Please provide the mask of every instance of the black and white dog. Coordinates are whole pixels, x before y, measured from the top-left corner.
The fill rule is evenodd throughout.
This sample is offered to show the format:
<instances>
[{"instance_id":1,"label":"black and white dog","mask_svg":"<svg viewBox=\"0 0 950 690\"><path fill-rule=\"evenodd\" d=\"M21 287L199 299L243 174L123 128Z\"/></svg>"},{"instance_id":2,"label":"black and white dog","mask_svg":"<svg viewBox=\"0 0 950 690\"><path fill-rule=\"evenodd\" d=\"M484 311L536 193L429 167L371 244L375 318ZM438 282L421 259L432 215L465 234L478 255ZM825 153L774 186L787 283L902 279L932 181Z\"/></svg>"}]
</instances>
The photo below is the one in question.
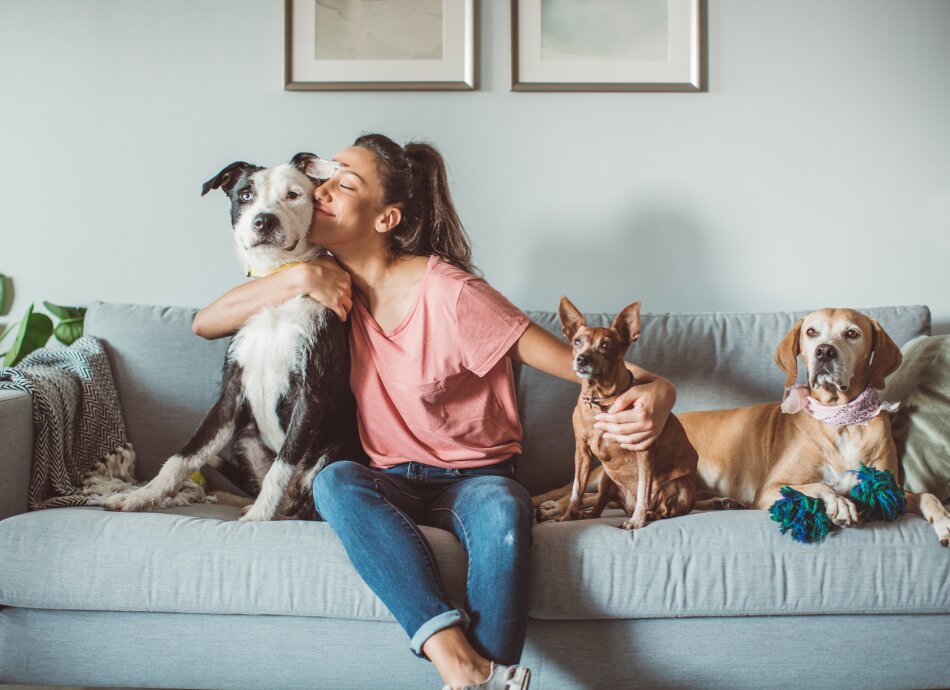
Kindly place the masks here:
<instances>
[{"instance_id":1,"label":"black and white dog","mask_svg":"<svg viewBox=\"0 0 950 690\"><path fill-rule=\"evenodd\" d=\"M315 518L311 486L314 475L330 461L359 453L355 427L355 405L349 387L349 358L346 328L332 311L304 295L277 306L261 309L235 334L227 352L219 398L191 438L178 453L166 461L156 477L135 492L111 497L102 504L109 510L138 511L157 506L233 439L234 456L244 463L260 489L257 499L246 510L241 520L256 521L270 520L279 514L290 517ZM230 198L232 223L237 249L249 277L266 275L327 253L306 240L312 216L314 187L333 173L336 165L308 153L300 153L288 164L267 168L236 161L203 185L202 195L220 187Z\"/></svg>"}]
</instances>

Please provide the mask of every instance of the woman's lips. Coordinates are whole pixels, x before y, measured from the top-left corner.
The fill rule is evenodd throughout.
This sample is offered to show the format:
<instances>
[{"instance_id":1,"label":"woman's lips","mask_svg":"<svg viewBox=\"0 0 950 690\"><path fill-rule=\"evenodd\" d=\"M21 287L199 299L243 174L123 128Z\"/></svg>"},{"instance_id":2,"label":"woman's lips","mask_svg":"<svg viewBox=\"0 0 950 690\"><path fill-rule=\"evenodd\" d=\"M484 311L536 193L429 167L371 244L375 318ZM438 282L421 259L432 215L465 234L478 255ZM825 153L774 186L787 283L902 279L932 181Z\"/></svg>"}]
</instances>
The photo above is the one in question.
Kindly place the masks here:
<instances>
[{"instance_id":1,"label":"woman's lips","mask_svg":"<svg viewBox=\"0 0 950 690\"><path fill-rule=\"evenodd\" d=\"M335 215L323 207L318 204L315 208L316 213L328 216L335 216Z\"/></svg>"}]
</instances>

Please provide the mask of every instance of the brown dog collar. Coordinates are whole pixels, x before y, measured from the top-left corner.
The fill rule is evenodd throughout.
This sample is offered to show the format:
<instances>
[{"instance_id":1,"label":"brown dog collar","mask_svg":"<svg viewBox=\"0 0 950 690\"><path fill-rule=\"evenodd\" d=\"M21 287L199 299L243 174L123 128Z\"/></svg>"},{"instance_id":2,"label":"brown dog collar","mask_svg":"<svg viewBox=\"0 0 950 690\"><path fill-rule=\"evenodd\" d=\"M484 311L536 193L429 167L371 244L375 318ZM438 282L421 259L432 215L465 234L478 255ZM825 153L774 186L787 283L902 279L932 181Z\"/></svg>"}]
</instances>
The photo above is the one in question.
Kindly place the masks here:
<instances>
[{"instance_id":1,"label":"brown dog collar","mask_svg":"<svg viewBox=\"0 0 950 690\"><path fill-rule=\"evenodd\" d=\"M583 403L593 409L597 408L604 412L609 408L611 403L606 401L613 401L631 388L636 385L636 380L633 374L628 370L629 377L630 377L628 385L620 392L612 396L599 398L587 395L582 396Z\"/></svg>"}]
</instances>

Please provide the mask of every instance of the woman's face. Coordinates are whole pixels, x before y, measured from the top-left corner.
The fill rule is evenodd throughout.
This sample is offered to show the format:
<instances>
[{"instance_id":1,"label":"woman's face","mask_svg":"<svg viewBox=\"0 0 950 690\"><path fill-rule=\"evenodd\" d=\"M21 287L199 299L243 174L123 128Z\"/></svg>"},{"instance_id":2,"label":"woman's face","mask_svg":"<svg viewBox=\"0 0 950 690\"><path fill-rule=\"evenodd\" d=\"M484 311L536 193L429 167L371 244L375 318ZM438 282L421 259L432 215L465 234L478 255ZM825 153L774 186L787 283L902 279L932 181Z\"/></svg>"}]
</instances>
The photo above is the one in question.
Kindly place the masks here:
<instances>
[{"instance_id":1,"label":"woman's face","mask_svg":"<svg viewBox=\"0 0 950 690\"><path fill-rule=\"evenodd\" d=\"M315 208L308 239L336 254L352 245L361 245L374 239L385 239L384 234L389 228L390 216L395 207L382 205L382 191L376 165L375 154L365 148L350 147L338 153L333 160L341 164L341 168L328 180L314 190Z\"/></svg>"}]
</instances>

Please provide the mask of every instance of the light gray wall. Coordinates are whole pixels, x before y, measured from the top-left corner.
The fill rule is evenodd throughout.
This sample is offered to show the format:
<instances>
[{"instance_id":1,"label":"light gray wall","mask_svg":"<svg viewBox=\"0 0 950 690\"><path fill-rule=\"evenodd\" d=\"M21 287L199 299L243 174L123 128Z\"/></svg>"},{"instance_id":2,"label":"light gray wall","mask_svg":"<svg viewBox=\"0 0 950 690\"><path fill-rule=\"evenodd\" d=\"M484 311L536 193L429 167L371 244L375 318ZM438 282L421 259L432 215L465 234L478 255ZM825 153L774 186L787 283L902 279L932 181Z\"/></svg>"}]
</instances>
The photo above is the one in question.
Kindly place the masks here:
<instances>
[{"instance_id":1,"label":"light gray wall","mask_svg":"<svg viewBox=\"0 0 950 690\"><path fill-rule=\"evenodd\" d=\"M950 4L944 0L710 0L708 7L709 91L697 94L538 94L509 92L509 13L507 0L480 2L479 89L474 92L288 92L283 90L283 4L282 0L0 0L0 271L15 278L17 294L10 319L41 298L78 305L95 299L201 306L242 279L232 255L226 200L221 194L199 197L200 184L236 158L272 165L304 149L330 156L365 131L382 131L401 141L418 136L436 142L449 162L455 198L474 242L476 260L492 283L522 308L554 308L563 292L585 310L615 310L638 298L646 311L720 310L733 311L925 303L933 308L940 331L950 331Z\"/></svg>"}]
</instances>

